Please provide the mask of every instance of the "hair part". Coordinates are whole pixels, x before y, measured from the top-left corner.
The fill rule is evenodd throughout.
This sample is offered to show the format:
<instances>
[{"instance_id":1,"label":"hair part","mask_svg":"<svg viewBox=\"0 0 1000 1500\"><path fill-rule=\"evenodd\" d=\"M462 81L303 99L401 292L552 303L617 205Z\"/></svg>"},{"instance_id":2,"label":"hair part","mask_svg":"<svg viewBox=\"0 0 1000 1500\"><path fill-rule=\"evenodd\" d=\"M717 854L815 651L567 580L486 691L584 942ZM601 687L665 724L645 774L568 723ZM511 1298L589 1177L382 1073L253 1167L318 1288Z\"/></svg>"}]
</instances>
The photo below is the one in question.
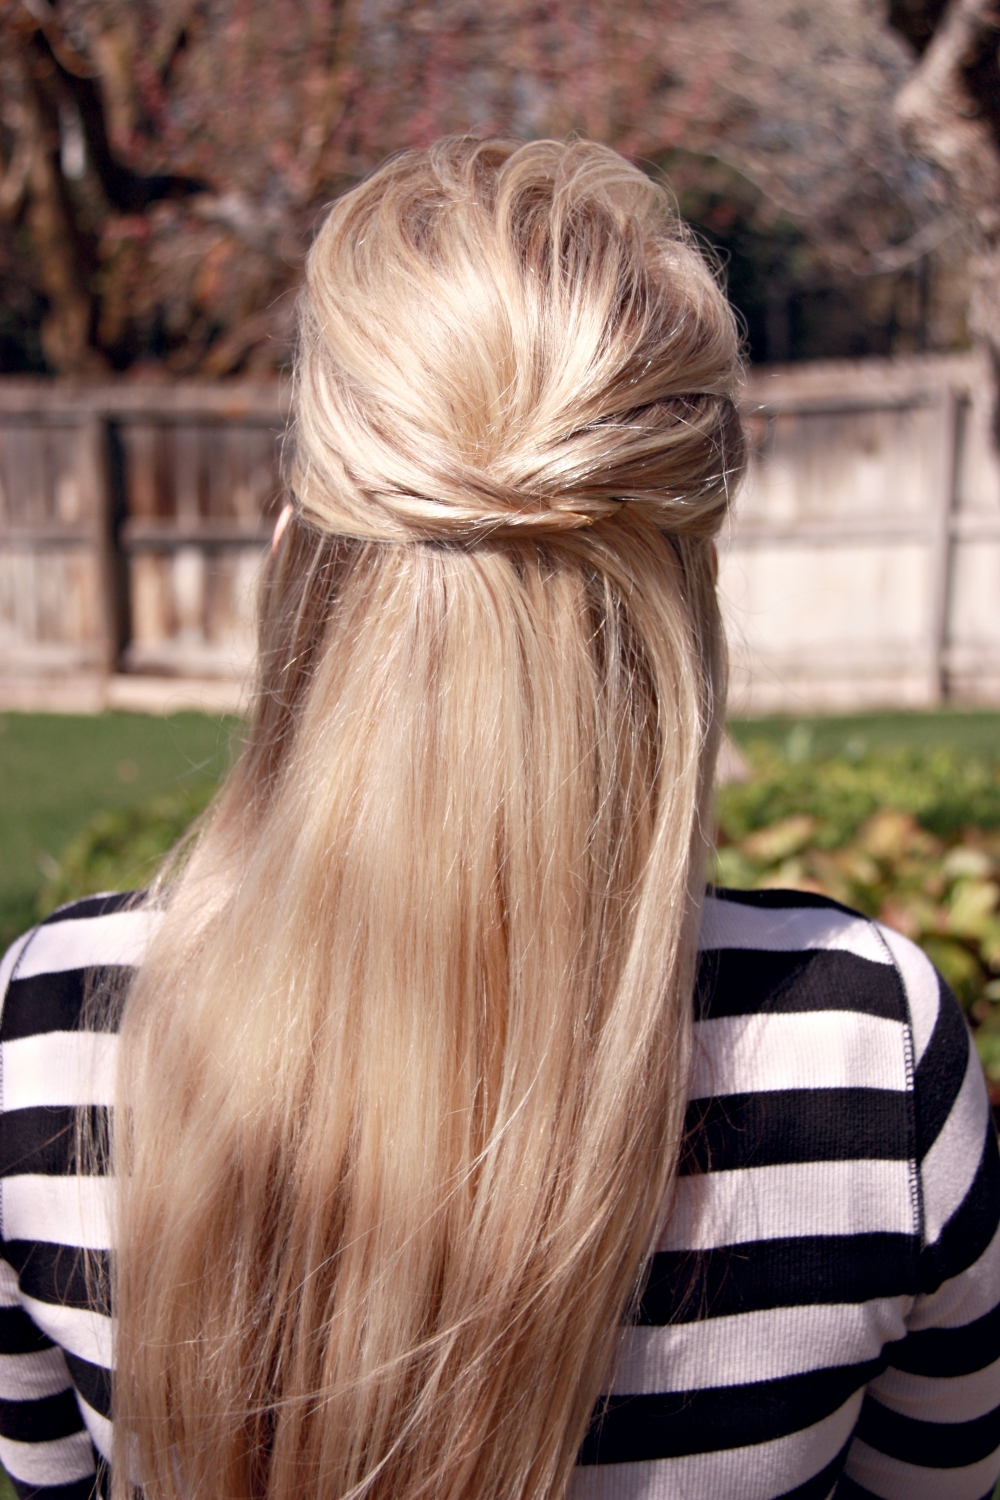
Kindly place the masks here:
<instances>
[{"instance_id":1,"label":"hair part","mask_svg":"<svg viewBox=\"0 0 1000 1500\"><path fill-rule=\"evenodd\" d=\"M137 1479L149 1500L538 1500L561 1497L668 1202L683 1129L708 798L725 681L710 551L744 455L733 395L739 340L726 302L662 191L605 147L452 140L395 158L332 207L308 259L294 412L293 517L262 584L258 693L246 749L182 871L160 888L165 919L124 1007L114 1149L119 1185L114 1483L120 1498Z\"/></svg>"}]
</instances>

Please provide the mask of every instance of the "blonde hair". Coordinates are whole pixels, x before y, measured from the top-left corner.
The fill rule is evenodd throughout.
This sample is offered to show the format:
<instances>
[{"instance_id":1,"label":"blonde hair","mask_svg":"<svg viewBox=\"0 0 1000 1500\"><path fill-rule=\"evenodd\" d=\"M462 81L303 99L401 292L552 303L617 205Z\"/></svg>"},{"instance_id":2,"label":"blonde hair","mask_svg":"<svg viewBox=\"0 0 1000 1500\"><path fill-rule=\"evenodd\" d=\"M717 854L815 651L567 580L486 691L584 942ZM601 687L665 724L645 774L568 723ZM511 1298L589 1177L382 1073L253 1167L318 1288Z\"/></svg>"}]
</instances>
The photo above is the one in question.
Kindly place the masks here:
<instances>
[{"instance_id":1,"label":"blonde hair","mask_svg":"<svg viewBox=\"0 0 1000 1500\"><path fill-rule=\"evenodd\" d=\"M166 916L124 1009L114 1153L121 1190L117 1261L116 1491L139 1479L149 1500L532 1500L562 1495L666 1206L681 1140L708 798L725 674L710 552L744 453L733 397L739 339L723 295L660 188L599 145L455 140L398 156L332 206L308 258L295 400L293 486L296 510L262 588L259 692L246 750L184 868L162 888Z\"/></svg>"}]
</instances>

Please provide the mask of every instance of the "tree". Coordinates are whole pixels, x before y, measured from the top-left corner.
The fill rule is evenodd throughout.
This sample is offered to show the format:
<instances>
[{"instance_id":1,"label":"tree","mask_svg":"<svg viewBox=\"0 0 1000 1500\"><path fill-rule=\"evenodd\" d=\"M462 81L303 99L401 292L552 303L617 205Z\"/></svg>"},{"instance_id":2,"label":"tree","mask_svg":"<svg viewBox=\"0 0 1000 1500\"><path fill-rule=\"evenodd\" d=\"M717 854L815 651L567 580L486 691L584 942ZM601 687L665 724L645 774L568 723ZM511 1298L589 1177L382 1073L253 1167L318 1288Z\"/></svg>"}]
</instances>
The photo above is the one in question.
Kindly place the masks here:
<instances>
[{"instance_id":1,"label":"tree","mask_svg":"<svg viewBox=\"0 0 1000 1500\"><path fill-rule=\"evenodd\" d=\"M450 131L506 131L525 137L580 131L672 175L683 205L734 261L734 272L761 285L758 350L771 358L796 351L791 315L818 288L837 289L889 332L928 324L915 270L955 252L954 223L936 171L919 166L894 127L892 101L914 74L915 58L900 34L863 0L565 0L385 0L378 7L338 0L0 0L0 273L0 356L8 364L78 373L97 369L216 374L273 369L287 358L295 289L315 222L329 200L393 150ZM961 336L954 307L938 316L946 340Z\"/></svg>"},{"instance_id":2,"label":"tree","mask_svg":"<svg viewBox=\"0 0 1000 1500\"><path fill-rule=\"evenodd\" d=\"M895 109L905 137L915 153L937 166L955 214L971 241L969 317L970 332L985 343L1000 376L1000 7L992 0L893 0L890 19L918 54L919 64L899 94ZM997 430L1000 437L1000 410L998 406Z\"/></svg>"}]
</instances>

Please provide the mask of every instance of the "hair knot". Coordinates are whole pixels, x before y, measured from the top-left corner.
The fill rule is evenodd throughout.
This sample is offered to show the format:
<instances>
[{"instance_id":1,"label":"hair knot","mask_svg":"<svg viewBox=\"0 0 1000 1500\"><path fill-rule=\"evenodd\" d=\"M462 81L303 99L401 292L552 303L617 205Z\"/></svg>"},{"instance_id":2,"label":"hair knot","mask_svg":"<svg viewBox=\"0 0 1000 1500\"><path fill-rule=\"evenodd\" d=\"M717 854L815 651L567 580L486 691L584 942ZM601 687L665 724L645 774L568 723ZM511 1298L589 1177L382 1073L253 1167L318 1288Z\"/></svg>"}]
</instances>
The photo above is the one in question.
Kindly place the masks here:
<instances>
[{"instance_id":1,"label":"hair knot","mask_svg":"<svg viewBox=\"0 0 1000 1500\"><path fill-rule=\"evenodd\" d=\"M740 369L738 336L731 311L696 246L656 184L603 147L538 142L516 148L446 142L422 155L405 154L334 205L310 253L301 316L293 486L306 517L321 530L367 539L472 542L509 537L551 538L636 511L663 530L706 537L717 531L744 460L744 438L732 394Z\"/></svg>"}]
</instances>

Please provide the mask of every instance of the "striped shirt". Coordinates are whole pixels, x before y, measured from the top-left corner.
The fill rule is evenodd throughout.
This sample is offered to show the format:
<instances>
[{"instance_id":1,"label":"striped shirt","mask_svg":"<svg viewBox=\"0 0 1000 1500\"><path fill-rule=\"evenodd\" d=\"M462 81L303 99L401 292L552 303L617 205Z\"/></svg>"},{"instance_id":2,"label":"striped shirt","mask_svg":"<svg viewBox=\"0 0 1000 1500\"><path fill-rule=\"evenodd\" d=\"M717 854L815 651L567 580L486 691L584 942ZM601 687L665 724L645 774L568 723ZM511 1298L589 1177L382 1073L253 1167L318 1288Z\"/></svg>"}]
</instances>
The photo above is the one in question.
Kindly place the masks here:
<instances>
[{"instance_id":1,"label":"striped shirt","mask_svg":"<svg viewBox=\"0 0 1000 1500\"><path fill-rule=\"evenodd\" d=\"M825 899L794 892L717 892L706 903L696 1004L695 1065L676 1203L650 1267L640 1309L571 1479L570 1500L859 1500L986 1500L1000 1472L1000 1164L981 1070L959 1007L922 953L902 937ZM74 902L13 945L0 966L0 1455L21 1496L79 1500L105 1488L111 1437L112 1317L80 1265L80 1246L106 1258L111 1246L108 1178L75 1176L72 1149L75 1107L108 1108L113 1092L116 1036L85 1029L80 1012L88 969L137 966L157 917L124 896Z\"/></svg>"}]
</instances>

